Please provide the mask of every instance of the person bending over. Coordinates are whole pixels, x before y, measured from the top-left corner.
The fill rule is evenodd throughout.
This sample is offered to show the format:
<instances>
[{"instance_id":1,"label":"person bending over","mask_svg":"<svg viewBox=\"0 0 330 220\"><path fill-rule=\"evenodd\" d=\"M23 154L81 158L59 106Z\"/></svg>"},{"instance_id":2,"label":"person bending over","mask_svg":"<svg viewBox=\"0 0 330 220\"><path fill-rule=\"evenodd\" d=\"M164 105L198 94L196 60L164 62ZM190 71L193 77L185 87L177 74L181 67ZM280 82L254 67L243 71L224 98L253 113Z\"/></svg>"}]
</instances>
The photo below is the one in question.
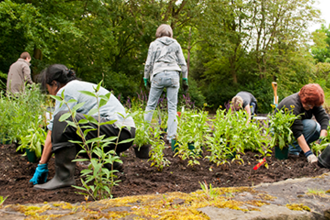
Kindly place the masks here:
<instances>
[{"instance_id":1,"label":"person bending over","mask_svg":"<svg viewBox=\"0 0 330 220\"><path fill-rule=\"evenodd\" d=\"M232 99L232 105L234 109L235 110L237 111L243 108L247 113L248 115L248 119L247 124L250 122L251 118L257 111L257 101L255 97L250 93L245 91L242 91L238 93Z\"/></svg>"}]
</instances>

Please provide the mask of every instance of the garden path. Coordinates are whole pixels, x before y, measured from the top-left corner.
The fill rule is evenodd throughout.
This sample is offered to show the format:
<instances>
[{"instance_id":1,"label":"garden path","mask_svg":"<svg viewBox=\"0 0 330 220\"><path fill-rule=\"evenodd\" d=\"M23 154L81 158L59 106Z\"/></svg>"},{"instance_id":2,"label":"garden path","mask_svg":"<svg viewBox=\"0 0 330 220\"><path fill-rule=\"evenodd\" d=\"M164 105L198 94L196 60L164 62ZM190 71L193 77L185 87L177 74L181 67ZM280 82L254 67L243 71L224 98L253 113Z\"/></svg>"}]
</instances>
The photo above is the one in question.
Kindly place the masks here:
<instances>
[{"instance_id":1,"label":"garden path","mask_svg":"<svg viewBox=\"0 0 330 220\"><path fill-rule=\"evenodd\" d=\"M238 219L255 220L259 219L276 220L284 219L288 220L292 219L330 219L330 198L329 191L330 172L317 177L309 178L287 179L287 180L274 183L265 183L252 187L220 188L208 189L208 192L200 190L192 193L184 193L178 192L149 195L132 196L113 199L109 199L93 202L85 202L73 204L62 202L56 202L19 205L21 204L8 205L0 209L0 219L59 219L63 220L84 219L183 219L218 219L233 220Z\"/></svg>"}]
</instances>

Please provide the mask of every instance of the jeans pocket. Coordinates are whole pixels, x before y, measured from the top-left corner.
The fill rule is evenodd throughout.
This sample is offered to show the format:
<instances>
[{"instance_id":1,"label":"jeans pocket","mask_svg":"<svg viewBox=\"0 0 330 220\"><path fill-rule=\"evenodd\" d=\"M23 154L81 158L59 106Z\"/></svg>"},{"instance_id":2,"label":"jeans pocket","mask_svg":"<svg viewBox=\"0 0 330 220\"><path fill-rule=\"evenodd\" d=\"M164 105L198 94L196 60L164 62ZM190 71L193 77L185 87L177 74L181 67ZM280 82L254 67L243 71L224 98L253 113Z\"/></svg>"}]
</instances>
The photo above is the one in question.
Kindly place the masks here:
<instances>
[{"instance_id":1,"label":"jeans pocket","mask_svg":"<svg viewBox=\"0 0 330 220\"><path fill-rule=\"evenodd\" d=\"M156 85L160 85L162 80L162 77L158 74L154 76L153 75L152 84Z\"/></svg>"},{"instance_id":2,"label":"jeans pocket","mask_svg":"<svg viewBox=\"0 0 330 220\"><path fill-rule=\"evenodd\" d=\"M174 77L176 78L171 78L171 82L173 87L179 87L179 77Z\"/></svg>"}]
</instances>

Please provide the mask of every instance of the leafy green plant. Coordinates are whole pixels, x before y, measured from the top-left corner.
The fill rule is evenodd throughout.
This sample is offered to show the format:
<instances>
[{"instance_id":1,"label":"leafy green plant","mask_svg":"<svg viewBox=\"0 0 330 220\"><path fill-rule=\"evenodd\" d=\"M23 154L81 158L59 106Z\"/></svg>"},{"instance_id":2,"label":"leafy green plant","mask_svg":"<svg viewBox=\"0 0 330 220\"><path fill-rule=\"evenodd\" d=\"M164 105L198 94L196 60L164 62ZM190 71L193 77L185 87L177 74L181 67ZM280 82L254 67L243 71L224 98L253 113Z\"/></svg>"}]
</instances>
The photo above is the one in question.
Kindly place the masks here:
<instances>
[{"instance_id":1,"label":"leafy green plant","mask_svg":"<svg viewBox=\"0 0 330 220\"><path fill-rule=\"evenodd\" d=\"M213 124L212 128L213 132L213 135L207 136L207 149L211 154L205 157L218 165L229 163L228 160L233 160L237 159L243 162L240 158L240 153L244 153L244 148L252 141L256 141L249 137L247 131L251 131L255 128L252 124L246 125L246 121L247 119L243 111L233 112L229 109L227 113L225 110L218 109L214 120L212 120Z\"/></svg>"},{"instance_id":2,"label":"leafy green plant","mask_svg":"<svg viewBox=\"0 0 330 220\"><path fill-rule=\"evenodd\" d=\"M81 170L81 181L84 187L72 186L84 192L77 192L85 196L90 196L95 200L97 199L112 198L112 187L118 184L119 180L115 180L116 176L113 167L114 162L122 163L119 156L117 156L115 152L118 144L125 143L133 141L133 139L127 139L119 142L119 137L124 126L117 125L119 132L118 136L116 136L105 138L105 135L100 136L100 126L107 124L112 124L116 121L110 121L102 123L93 117L95 113L99 119L100 117L100 108L106 104L110 99L111 93L104 95L99 95L98 93L101 87L102 81L94 88L94 93L86 91L79 91L83 94L90 96L95 97L97 101L97 107L89 111L88 114L84 115L86 119L81 119L79 122L75 120L76 111L85 104L83 102L76 105L71 109L69 108L68 103L73 103L78 101L72 99L68 101L64 101L64 90L60 96L51 96L55 99L60 102L61 107L63 104L67 105L69 112L61 116L60 121L66 121L69 126L74 126L77 130L77 134L81 137L82 141L70 141L73 143L79 144L82 148L82 150L78 152L78 155L82 153L87 154L89 158L81 158L73 160L75 162L80 162L89 161L90 163L87 169ZM97 137L92 139L87 140L86 137L88 132L97 130ZM115 149L105 152L103 149L111 144L115 144ZM111 164L111 170L104 168L104 164ZM86 124L91 123L97 125L97 129ZM66 120L70 117L74 118L73 121ZM93 185L88 185L88 183L93 183ZM126 118L122 115L123 118Z\"/></svg>"},{"instance_id":3,"label":"leafy green plant","mask_svg":"<svg viewBox=\"0 0 330 220\"><path fill-rule=\"evenodd\" d=\"M297 116L293 114L293 108L291 111L286 108L281 109L277 111L277 112L270 116L269 123L269 127L272 133L272 137L270 143L271 146L278 146L282 151L282 149L293 141L293 133L291 129L290 129L295 120L299 118L301 116Z\"/></svg>"},{"instance_id":4,"label":"leafy green plant","mask_svg":"<svg viewBox=\"0 0 330 220\"><path fill-rule=\"evenodd\" d=\"M45 103L45 96L41 92L39 85L32 84L34 85L27 85L24 93L20 94L14 96L10 95L5 96L1 93L0 102L0 134L6 134L8 140L13 141L19 141L21 137L23 137L30 134L28 130L32 127L45 126L45 122L42 119L46 112Z\"/></svg>"},{"instance_id":5,"label":"leafy green plant","mask_svg":"<svg viewBox=\"0 0 330 220\"><path fill-rule=\"evenodd\" d=\"M141 109L138 110L132 113L132 116L134 120L136 128L135 133L135 138L133 143L136 145L134 146L140 148L141 146L150 144L151 143L150 136L150 132L151 126L150 128L150 123L144 120L144 111Z\"/></svg>"},{"instance_id":6,"label":"leafy green plant","mask_svg":"<svg viewBox=\"0 0 330 220\"><path fill-rule=\"evenodd\" d=\"M149 161L151 161L151 166L155 166L156 167L158 171L162 171L164 167L169 165L171 163L170 162L166 157L165 159L163 151L165 148L165 143L161 138L162 131L161 131L160 127L157 126L151 130L153 134L151 140L151 146L150 157Z\"/></svg>"},{"instance_id":7,"label":"leafy green plant","mask_svg":"<svg viewBox=\"0 0 330 220\"><path fill-rule=\"evenodd\" d=\"M37 158L40 158L42 153L42 147L44 144L46 139L47 133L44 129L37 124L35 124L31 123L31 128L28 129L28 134L20 137L20 144L16 151L27 149L32 152L35 152L35 154ZM26 154L25 152L24 157ZM40 121L42 120L41 118Z\"/></svg>"},{"instance_id":8,"label":"leafy green plant","mask_svg":"<svg viewBox=\"0 0 330 220\"><path fill-rule=\"evenodd\" d=\"M328 132L327 131L327 136L325 137L320 137L320 142L318 141L312 143L311 146L312 149L314 153L318 156L330 143L330 132ZM329 131L330 127L329 125L327 129Z\"/></svg>"},{"instance_id":9,"label":"leafy green plant","mask_svg":"<svg viewBox=\"0 0 330 220\"><path fill-rule=\"evenodd\" d=\"M199 165L199 161L197 159L202 157L203 148L202 148L205 144L205 139L208 134L209 136L210 130L208 123L207 125L208 117L208 112L204 111L198 111L187 111L181 112L181 116L177 117L178 121L177 138L176 138L178 146L178 150L177 154L180 158L184 160L188 160L188 165Z\"/></svg>"}]
</instances>

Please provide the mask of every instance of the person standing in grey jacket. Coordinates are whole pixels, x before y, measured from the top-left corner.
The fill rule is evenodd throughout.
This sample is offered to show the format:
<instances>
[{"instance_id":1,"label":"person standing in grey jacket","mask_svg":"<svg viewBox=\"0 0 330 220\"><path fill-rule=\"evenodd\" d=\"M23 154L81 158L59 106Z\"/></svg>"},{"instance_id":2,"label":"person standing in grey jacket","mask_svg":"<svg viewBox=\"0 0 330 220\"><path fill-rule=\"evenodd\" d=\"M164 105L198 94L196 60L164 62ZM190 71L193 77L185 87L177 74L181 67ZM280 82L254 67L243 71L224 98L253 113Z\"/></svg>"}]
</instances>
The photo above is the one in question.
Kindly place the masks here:
<instances>
[{"instance_id":1,"label":"person standing in grey jacket","mask_svg":"<svg viewBox=\"0 0 330 220\"><path fill-rule=\"evenodd\" d=\"M11 65L8 73L7 84L7 92L10 93L19 93L24 92L25 88L25 83L32 84L31 75L30 65L31 57L29 53L27 52L23 52L20 56L20 57L16 62Z\"/></svg>"},{"instance_id":2,"label":"person standing in grey jacket","mask_svg":"<svg viewBox=\"0 0 330 220\"><path fill-rule=\"evenodd\" d=\"M149 48L147 60L145 65L144 78L143 78L145 87L147 87L148 78L150 77L151 85L146 111L144 118L146 121L151 122L153 114L153 111L156 107L164 88L166 88L168 105L168 117L167 128L168 126L167 140L171 143L171 139L175 139L177 128L177 120L176 120L178 96L178 92L180 85L180 72L182 73L183 83L183 88L186 92L188 88L188 76L187 65L180 45L173 37L173 33L172 29L169 25L163 24L158 27L156 34L156 40L151 43Z\"/></svg>"}]
</instances>

